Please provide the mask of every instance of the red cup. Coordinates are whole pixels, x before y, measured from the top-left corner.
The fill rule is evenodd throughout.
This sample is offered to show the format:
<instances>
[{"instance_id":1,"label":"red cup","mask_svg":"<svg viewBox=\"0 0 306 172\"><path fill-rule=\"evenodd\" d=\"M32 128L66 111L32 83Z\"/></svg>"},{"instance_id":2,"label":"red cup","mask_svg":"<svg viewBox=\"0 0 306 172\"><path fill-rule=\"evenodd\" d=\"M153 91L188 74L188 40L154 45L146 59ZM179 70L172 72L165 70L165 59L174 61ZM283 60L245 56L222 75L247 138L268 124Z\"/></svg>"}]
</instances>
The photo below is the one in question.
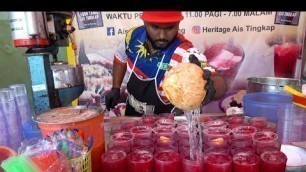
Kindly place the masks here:
<instances>
[{"instance_id":1,"label":"red cup","mask_svg":"<svg viewBox=\"0 0 306 172\"><path fill-rule=\"evenodd\" d=\"M250 120L250 125L255 127L259 129L266 128L267 126L267 118L265 117L252 117Z\"/></svg>"},{"instance_id":2,"label":"red cup","mask_svg":"<svg viewBox=\"0 0 306 172\"><path fill-rule=\"evenodd\" d=\"M239 152L233 156L233 162L234 172L260 172L260 159L256 154L249 152Z\"/></svg>"},{"instance_id":3,"label":"red cup","mask_svg":"<svg viewBox=\"0 0 306 172\"><path fill-rule=\"evenodd\" d=\"M115 142L111 141L107 144L107 150L120 150L126 152L126 154L130 153L131 149L131 145L130 143L122 142L124 143L119 142Z\"/></svg>"},{"instance_id":4,"label":"red cup","mask_svg":"<svg viewBox=\"0 0 306 172\"><path fill-rule=\"evenodd\" d=\"M222 120L215 120L207 122L201 124L201 125L203 129L210 128L226 128L228 124L228 123Z\"/></svg>"},{"instance_id":5,"label":"red cup","mask_svg":"<svg viewBox=\"0 0 306 172\"><path fill-rule=\"evenodd\" d=\"M245 117L240 115L238 116L239 115L235 116L229 116L227 120L229 124L243 124L245 119Z\"/></svg>"},{"instance_id":6,"label":"red cup","mask_svg":"<svg viewBox=\"0 0 306 172\"><path fill-rule=\"evenodd\" d=\"M176 124L177 129L179 126L187 126L188 125L188 121L186 120L178 120L177 119Z\"/></svg>"},{"instance_id":7,"label":"red cup","mask_svg":"<svg viewBox=\"0 0 306 172\"><path fill-rule=\"evenodd\" d=\"M295 69L297 60L299 58L301 50L302 50L302 45L303 44L290 42L289 44L288 42L280 45L274 45L274 72L276 77L289 78L293 78L295 73Z\"/></svg>"},{"instance_id":8,"label":"red cup","mask_svg":"<svg viewBox=\"0 0 306 172\"><path fill-rule=\"evenodd\" d=\"M107 151L101 156L102 166L102 171L106 172L109 171L122 171L122 172L126 171L127 165L127 155L124 151L118 150L109 150L111 151Z\"/></svg>"},{"instance_id":9,"label":"red cup","mask_svg":"<svg viewBox=\"0 0 306 172\"><path fill-rule=\"evenodd\" d=\"M161 143L167 143L174 142L176 141L174 133L175 131L175 129L171 127L170 128L168 127L161 126L153 128L154 137L156 142Z\"/></svg>"},{"instance_id":10,"label":"red cup","mask_svg":"<svg viewBox=\"0 0 306 172\"><path fill-rule=\"evenodd\" d=\"M267 147L263 147L261 148L256 150L256 154L259 156L263 153L269 151L280 151L280 147L272 146L265 146Z\"/></svg>"},{"instance_id":11,"label":"red cup","mask_svg":"<svg viewBox=\"0 0 306 172\"><path fill-rule=\"evenodd\" d=\"M134 140L136 138L150 138L152 135L152 128L147 126L134 126L136 127L132 127L130 130L130 134L131 132L134 136Z\"/></svg>"},{"instance_id":12,"label":"red cup","mask_svg":"<svg viewBox=\"0 0 306 172\"><path fill-rule=\"evenodd\" d=\"M181 153L182 169L183 169L182 172L203 172L204 170L204 164L203 159L204 161L204 156L198 155L200 156L195 156L198 157L194 160L191 159L189 154L187 153Z\"/></svg>"},{"instance_id":13,"label":"red cup","mask_svg":"<svg viewBox=\"0 0 306 172\"><path fill-rule=\"evenodd\" d=\"M156 121L156 123L157 127L162 126L163 127L167 127L174 128L175 126L175 121L171 119L163 118Z\"/></svg>"},{"instance_id":14,"label":"red cup","mask_svg":"<svg viewBox=\"0 0 306 172\"><path fill-rule=\"evenodd\" d=\"M252 140L252 135L257 132L257 131L256 127L250 126L239 126L232 129L233 136L233 139L244 139L248 140L246 139Z\"/></svg>"},{"instance_id":15,"label":"red cup","mask_svg":"<svg viewBox=\"0 0 306 172\"><path fill-rule=\"evenodd\" d=\"M155 152L157 152L167 150L171 150L175 152L179 152L179 150L177 142L170 142L164 143L160 142L156 142L155 145Z\"/></svg>"},{"instance_id":16,"label":"red cup","mask_svg":"<svg viewBox=\"0 0 306 172\"><path fill-rule=\"evenodd\" d=\"M167 150L163 151L161 151L156 153L154 156L154 164L155 172L180 172L181 170L181 159L179 154L173 151Z\"/></svg>"},{"instance_id":17,"label":"red cup","mask_svg":"<svg viewBox=\"0 0 306 172\"><path fill-rule=\"evenodd\" d=\"M162 113L158 115L160 119L169 119L174 120L174 114L172 113Z\"/></svg>"},{"instance_id":18,"label":"red cup","mask_svg":"<svg viewBox=\"0 0 306 172\"><path fill-rule=\"evenodd\" d=\"M140 171L151 172L153 171L153 155L151 152L144 150L137 150L128 154L127 159L128 168L128 172L136 172Z\"/></svg>"},{"instance_id":19,"label":"red cup","mask_svg":"<svg viewBox=\"0 0 306 172\"><path fill-rule=\"evenodd\" d=\"M128 132L120 132L122 133L117 133L110 136L110 141L112 142L124 144L125 143L130 145L132 143L134 138L133 134L132 134Z\"/></svg>"},{"instance_id":20,"label":"red cup","mask_svg":"<svg viewBox=\"0 0 306 172\"><path fill-rule=\"evenodd\" d=\"M279 151L267 151L263 153L260 156L261 161L260 166L260 172L285 172L286 170L287 157L283 152Z\"/></svg>"},{"instance_id":21,"label":"red cup","mask_svg":"<svg viewBox=\"0 0 306 172\"><path fill-rule=\"evenodd\" d=\"M237 140L233 140L232 144L231 145L231 154L233 157L236 153L241 152L250 152L255 153L255 148L253 144L253 141L252 140L238 139Z\"/></svg>"},{"instance_id":22,"label":"red cup","mask_svg":"<svg viewBox=\"0 0 306 172\"><path fill-rule=\"evenodd\" d=\"M206 154L213 153L219 153L223 154L230 155L230 148L217 148L212 147L204 149L204 153Z\"/></svg>"},{"instance_id":23,"label":"red cup","mask_svg":"<svg viewBox=\"0 0 306 172\"><path fill-rule=\"evenodd\" d=\"M147 126L153 128L156 126L155 122L152 122L148 123L150 122L145 122L142 120L141 119L138 123L138 126Z\"/></svg>"},{"instance_id":24,"label":"red cup","mask_svg":"<svg viewBox=\"0 0 306 172\"><path fill-rule=\"evenodd\" d=\"M257 153L262 152L261 149L263 149L265 147L278 147L278 143L277 138L278 140L278 135L276 133L268 131L261 131L263 132L258 132L253 135L252 138L253 142L255 146L256 150Z\"/></svg>"},{"instance_id":25,"label":"red cup","mask_svg":"<svg viewBox=\"0 0 306 172\"><path fill-rule=\"evenodd\" d=\"M189 137L189 127L185 125L180 125L182 126L178 126L176 129L176 132L178 137L178 141L182 140L181 139L185 140L186 138L188 141ZM193 131L193 134L197 134L195 132L197 131Z\"/></svg>"},{"instance_id":26,"label":"red cup","mask_svg":"<svg viewBox=\"0 0 306 172\"><path fill-rule=\"evenodd\" d=\"M151 138L137 138L139 139L135 139L133 143L131 149L133 150L131 151L140 150L146 150L152 153L154 153L154 140Z\"/></svg>"},{"instance_id":27,"label":"red cup","mask_svg":"<svg viewBox=\"0 0 306 172\"><path fill-rule=\"evenodd\" d=\"M154 115L142 115L142 119L143 123L154 123L158 120L158 116Z\"/></svg>"},{"instance_id":28,"label":"red cup","mask_svg":"<svg viewBox=\"0 0 306 172\"><path fill-rule=\"evenodd\" d=\"M206 155L204 158L204 167L205 171L212 172L232 172L232 158L228 155L220 153L208 153L210 154L206 154Z\"/></svg>"},{"instance_id":29,"label":"red cup","mask_svg":"<svg viewBox=\"0 0 306 172\"><path fill-rule=\"evenodd\" d=\"M120 126L122 127L120 128L126 131L129 132L129 131L132 127L137 126L138 120L134 119L126 119L122 121L121 120Z\"/></svg>"},{"instance_id":30,"label":"red cup","mask_svg":"<svg viewBox=\"0 0 306 172\"><path fill-rule=\"evenodd\" d=\"M230 136L231 130L227 128L208 128L203 130L203 139L204 143L208 145L209 147L220 148L227 148L229 145Z\"/></svg>"}]
</instances>

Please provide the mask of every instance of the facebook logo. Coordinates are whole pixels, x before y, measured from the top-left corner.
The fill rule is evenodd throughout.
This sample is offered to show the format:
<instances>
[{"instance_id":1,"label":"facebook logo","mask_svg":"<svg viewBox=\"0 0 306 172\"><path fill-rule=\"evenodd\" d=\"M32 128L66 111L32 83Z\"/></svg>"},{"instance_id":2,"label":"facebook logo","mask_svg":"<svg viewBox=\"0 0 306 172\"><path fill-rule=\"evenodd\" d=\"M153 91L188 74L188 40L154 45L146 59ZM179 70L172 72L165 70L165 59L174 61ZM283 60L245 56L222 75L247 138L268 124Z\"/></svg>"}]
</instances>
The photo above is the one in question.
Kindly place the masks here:
<instances>
[{"instance_id":1,"label":"facebook logo","mask_svg":"<svg viewBox=\"0 0 306 172\"><path fill-rule=\"evenodd\" d=\"M114 27L107 27L107 36L111 36L115 35L115 31Z\"/></svg>"}]
</instances>

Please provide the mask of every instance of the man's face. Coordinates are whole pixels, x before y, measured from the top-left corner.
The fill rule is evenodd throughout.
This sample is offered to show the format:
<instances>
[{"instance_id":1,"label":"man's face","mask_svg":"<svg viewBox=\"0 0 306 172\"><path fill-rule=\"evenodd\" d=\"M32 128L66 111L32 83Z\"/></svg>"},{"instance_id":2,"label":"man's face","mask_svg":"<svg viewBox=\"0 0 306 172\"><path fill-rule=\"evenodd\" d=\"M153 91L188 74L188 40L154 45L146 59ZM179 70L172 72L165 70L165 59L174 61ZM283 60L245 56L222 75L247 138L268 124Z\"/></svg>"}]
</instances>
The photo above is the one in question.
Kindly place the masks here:
<instances>
[{"instance_id":1,"label":"man's face","mask_svg":"<svg viewBox=\"0 0 306 172\"><path fill-rule=\"evenodd\" d=\"M173 23L152 23L146 22L144 23L146 28L148 39L151 43L153 48L157 50L162 50L167 48L173 40L177 34L178 32L179 26L179 22Z\"/></svg>"}]
</instances>

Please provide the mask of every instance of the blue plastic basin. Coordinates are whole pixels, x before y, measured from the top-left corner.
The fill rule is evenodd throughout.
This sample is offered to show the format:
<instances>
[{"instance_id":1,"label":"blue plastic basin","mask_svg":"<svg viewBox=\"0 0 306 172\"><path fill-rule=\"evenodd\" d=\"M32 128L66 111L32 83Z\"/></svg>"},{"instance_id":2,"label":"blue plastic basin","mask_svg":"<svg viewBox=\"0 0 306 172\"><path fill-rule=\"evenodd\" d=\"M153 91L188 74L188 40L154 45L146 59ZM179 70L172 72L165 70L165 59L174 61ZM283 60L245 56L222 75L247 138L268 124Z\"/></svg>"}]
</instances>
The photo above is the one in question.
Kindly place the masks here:
<instances>
[{"instance_id":1,"label":"blue plastic basin","mask_svg":"<svg viewBox=\"0 0 306 172\"><path fill-rule=\"evenodd\" d=\"M263 92L259 92L255 93L251 93L244 95L243 100L243 106L245 115L249 116L250 117L256 117L263 116L267 118L270 122L277 122L277 109L279 105L286 104L292 104L293 102L293 98L294 97L285 95L273 93Z\"/></svg>"}]
</instances>

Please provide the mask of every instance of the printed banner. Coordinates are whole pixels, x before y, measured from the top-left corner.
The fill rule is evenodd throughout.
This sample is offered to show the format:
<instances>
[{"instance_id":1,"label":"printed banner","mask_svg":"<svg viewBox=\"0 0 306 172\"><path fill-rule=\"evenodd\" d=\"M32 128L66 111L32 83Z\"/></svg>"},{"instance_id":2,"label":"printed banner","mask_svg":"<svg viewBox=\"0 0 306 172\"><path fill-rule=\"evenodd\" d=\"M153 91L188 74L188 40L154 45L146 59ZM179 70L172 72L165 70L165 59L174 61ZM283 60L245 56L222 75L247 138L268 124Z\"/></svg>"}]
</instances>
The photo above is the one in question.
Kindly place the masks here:
<instances>
[{"instance_id":1,"label":"printed banner","mask_svg":"<svg viewBox=\"0 0 306 172\"><path fill-rule=\"evenodd\" d=\"M211 103L203 108L203 112L221 112L227 109L233 103L239 104L245 92L247 85L247 78L252 77L278 77L297 78L300 76L302 51L304 45L305 21L305 12L280 12L262 11L258 12L250 11L183 11L184 19L180 24L179 32L192 42L196 48L206 56L209 63L216 67L221 75L226 79L228 86L228 92L226 96L220 100ZM111 88L112 82L112 65L115 49L123 41L126 33L131 27L143 25L143 21L140 18L142 12L100 12L102 21L102 27L83 30L77 26L77 21L74 21L74 25L77 29L74 33L76 43L78 48L76 54L79 62L84 68L84 73L86 89L80 98L80 104L90 101L91 103L103 106L104 102L103 97L107 91ZM126 82L126 76L122 88L122 95L121 103L116 110L117 115L124 112L124 106L126 93L124 90Z\"/></svg>"}]
</instances>

